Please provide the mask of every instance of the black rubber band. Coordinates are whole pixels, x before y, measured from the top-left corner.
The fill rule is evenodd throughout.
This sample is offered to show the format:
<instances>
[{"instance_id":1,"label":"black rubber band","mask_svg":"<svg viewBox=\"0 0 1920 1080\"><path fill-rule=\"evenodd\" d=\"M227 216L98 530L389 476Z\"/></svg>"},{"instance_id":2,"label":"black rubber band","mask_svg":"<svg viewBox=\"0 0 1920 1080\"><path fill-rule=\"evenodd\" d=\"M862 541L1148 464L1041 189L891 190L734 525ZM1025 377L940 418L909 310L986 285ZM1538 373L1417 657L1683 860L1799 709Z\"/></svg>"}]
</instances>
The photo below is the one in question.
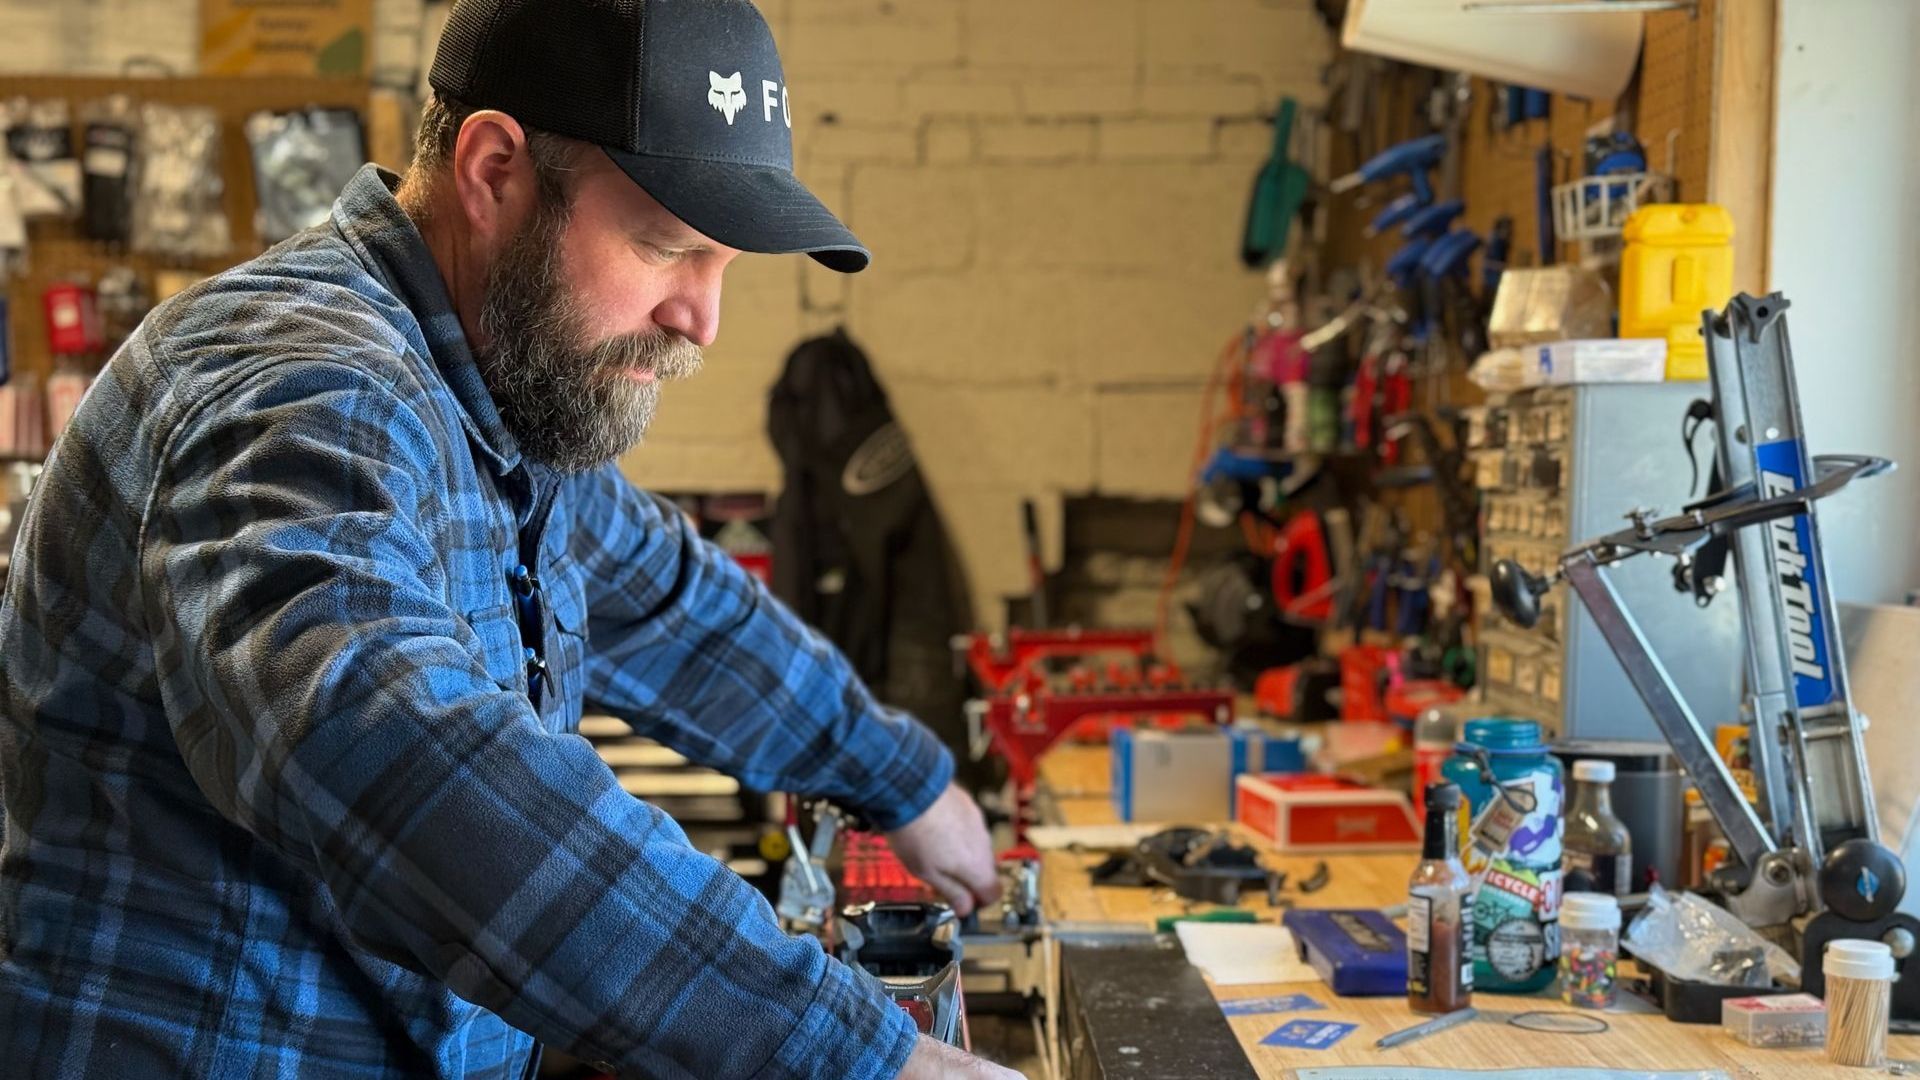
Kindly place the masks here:
<instances>
[{"instance_id":1,"label":"black rubber band","mask_svg":"<svg viewBox=\"0 0 1920 1080\"><path fill-rule=\"evenodd\" d=\"M1518 1014L1508 1019L1509 1025L1527 1031L1553 1034L1586 1035L1604 1034L1610 1030L1610 1024L1601 1017L1574 1013L1550 1011L1532 1011ZM1598 1025L1589 1028L1586 1024Z\"/></svg>"}]
</instances>

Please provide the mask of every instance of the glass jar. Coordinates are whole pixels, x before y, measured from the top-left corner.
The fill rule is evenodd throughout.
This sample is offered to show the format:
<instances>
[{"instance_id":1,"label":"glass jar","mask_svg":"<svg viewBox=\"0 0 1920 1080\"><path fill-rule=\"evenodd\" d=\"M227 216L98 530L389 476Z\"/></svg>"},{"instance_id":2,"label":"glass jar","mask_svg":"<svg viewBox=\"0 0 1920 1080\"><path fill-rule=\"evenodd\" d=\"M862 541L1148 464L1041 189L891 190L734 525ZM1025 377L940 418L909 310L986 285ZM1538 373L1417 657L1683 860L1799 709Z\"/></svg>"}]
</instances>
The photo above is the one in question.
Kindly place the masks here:
<instances>
[{"instance_id":1,"label":"glass jar","mask_svg":"<svg viewBox=\"0 0 1920 1080\"><path fill-rule=\"evenodd\" d=\"M1559 926L1561 946L1558 970L1562 1000L1571 1006L1605 1010L1614 1004L1620 948L1619 937L1621 914L1617 898L1607 894L1579 893L1567 895L1562 903Z\"/></svg>"}]
</instances>

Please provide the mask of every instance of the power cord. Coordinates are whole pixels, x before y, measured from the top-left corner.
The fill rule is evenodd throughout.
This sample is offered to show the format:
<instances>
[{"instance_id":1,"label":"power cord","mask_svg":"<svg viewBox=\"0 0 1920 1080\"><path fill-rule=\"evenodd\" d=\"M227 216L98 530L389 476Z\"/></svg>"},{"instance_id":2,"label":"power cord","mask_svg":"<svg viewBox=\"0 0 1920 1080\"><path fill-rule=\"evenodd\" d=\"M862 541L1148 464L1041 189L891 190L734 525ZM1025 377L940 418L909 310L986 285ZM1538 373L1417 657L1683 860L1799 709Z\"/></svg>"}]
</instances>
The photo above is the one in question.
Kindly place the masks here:
<instances>
[{"instance_id":1,"label":"power cord","mask_svg":"<svg viewBox=\"0 0 1920 1080\"><path fill-rule=\"evenodd\" d=\"M1701 428L1714 419L1711 402L1695 399L1690 405L1682 421L1682 439L1690 464L1690 480L1688 492L1688 500L1695 498L1698 493L1700 468L1694 443Z\"/></svg>"}]
</instances>

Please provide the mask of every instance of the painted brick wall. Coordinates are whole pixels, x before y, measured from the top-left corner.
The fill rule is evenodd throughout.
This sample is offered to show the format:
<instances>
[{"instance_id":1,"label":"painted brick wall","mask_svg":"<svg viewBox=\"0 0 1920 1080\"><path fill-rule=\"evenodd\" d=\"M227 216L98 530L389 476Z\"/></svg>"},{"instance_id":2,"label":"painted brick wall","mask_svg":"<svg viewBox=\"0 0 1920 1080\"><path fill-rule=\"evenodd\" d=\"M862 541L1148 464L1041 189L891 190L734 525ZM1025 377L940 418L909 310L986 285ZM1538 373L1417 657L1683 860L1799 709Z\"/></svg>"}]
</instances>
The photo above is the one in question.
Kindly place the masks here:
<instances>
[{"instance_id":1,"label":"painted brick wall","mask_svg":"<svg viewBox=\"0 0 1920 1080\"><path fill-rule=\"evenodd\" d=\"M1222 343L1250 314L1263 288L1235 259L1247 193L1271 142L1266 117L1281 93L1317 106L1334 41L1307 0L761 0L786 62L801 175L876 251L872 269L849 280L798 258L748 257L729 274L721 336L699 378L670 388L653 437L624 463L630 475L651 488L762 491L778 488L779 466L763 435L765 396L796 341L844 322L872 354L960 547L981 616L997 619L1000 595L1024 589L1018 504L1035 496L1057 560L1059 499L1065 493L1180 496L1205 379ZM0 0L0 35L28 46L0 57L0 70L114 71L132 54L159 54L181 71L193 68L199 0ZM421 20L421 0L376 0L376 68L383 84L407 86ZM430 4L425 22L431 37L444 5Z\"/></svg>"},{"instance_id":2,"label":"painted brick wall","mask_svg":"<svg viewBox=\"0 0 1920 1080\"><path fill-rule=\"evenodd\" d=\"M1283 92L1316 106L1334 42L1305 0L760 0L779 39L787 68L800 173L876 252L872 268L849 280L798 260L747 257L730 272L720 338L699 378L670 388L652 438L624 463L636 481L658 488L775 490L779 467L762 434L765 393L797 338L844 323L872 355L962 552L981 618L998 619L1001 595L1024 590L1018 504L1038 498L1049 545L1058 546L1059 497L1070 492L1170 497L1182 495L1204 382L1224 340L1253 312L1262 284L1236 261L1245 200L1271 140L1265 117Z\"/></svg>"}]
</instances>

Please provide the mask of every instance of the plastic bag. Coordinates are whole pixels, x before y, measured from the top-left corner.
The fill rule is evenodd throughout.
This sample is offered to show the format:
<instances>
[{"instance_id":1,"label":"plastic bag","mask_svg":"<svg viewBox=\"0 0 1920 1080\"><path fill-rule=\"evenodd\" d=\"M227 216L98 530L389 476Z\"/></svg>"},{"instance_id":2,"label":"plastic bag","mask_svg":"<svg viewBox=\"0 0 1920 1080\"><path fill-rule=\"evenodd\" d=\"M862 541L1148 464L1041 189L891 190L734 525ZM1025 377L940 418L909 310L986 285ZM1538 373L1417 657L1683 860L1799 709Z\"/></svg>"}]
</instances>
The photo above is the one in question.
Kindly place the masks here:
<instances>
[{"instance_id":1,"label":"plastic bag","mask_svg":"<svg viewBox=\"0 0 1920 1080\"><path fill-rule=\"evenodd\" d=\"M1622 943L1626 949L1639 959L1677 978L1716 985L1766 988L1775 981L1798 986L1801 966L1786 952L1759 935L1730 912L1692 893L1673 894L1656 885L1651 891L1646 909L1634 919Z\"/></svg>"},{"instance_id":2,"label":"plastic bag","mask_svg":"<svg viewBox=\"0 0 1920 1080\"><path fill-rule=\"evenodd\" d=\"M272 244L327 221L335 199L365 161L364 139L358 115L350 109L313 108L286 113L258 112L246 122L246 134L251 147L259 205L257 228L262 240Z\"/></svg>"},{"instance_id":3,"label":"plastic bag","mask_svg":"<svg viewBox=\"0 0 1920 1080\"><path fill-rule=\"evenodd\" d=\"M1477 386L1490 393L1508 393L1544 385L1546 380L1539 368L1536 357L1537 348L1506 348L1492 350L1481 355L1471 366L1468 376Z\"/></svg>"},{"instance_id":4,"label":"plastic bag","mask_svg":"<svg viewBox=\"0 0 1920 1080\"><path fill-rule=\"evenodd\" d=\"M221 168L221 130L218 116L211 108L177 107L148 103L141 106L141 130L138 137L132 222L133 247L138 251L188 258L222 257L231 254L231 234L224 202L224 183Z\"/></svg>"},{"instance_id":5,"label":"plastic bag","mask_svg":"<svg viewBox=\"0 0 1920 1080\"><path fill-rule=\"evenodd\" d=\"M8 163L15 180L15 197L21 212L29 219L77 217L81 207L81 169L74 147L69 108L65 100L51 99L36 100L19 97L0 103L0 126L4 126Z\"/></svg>"}]
</instances>

